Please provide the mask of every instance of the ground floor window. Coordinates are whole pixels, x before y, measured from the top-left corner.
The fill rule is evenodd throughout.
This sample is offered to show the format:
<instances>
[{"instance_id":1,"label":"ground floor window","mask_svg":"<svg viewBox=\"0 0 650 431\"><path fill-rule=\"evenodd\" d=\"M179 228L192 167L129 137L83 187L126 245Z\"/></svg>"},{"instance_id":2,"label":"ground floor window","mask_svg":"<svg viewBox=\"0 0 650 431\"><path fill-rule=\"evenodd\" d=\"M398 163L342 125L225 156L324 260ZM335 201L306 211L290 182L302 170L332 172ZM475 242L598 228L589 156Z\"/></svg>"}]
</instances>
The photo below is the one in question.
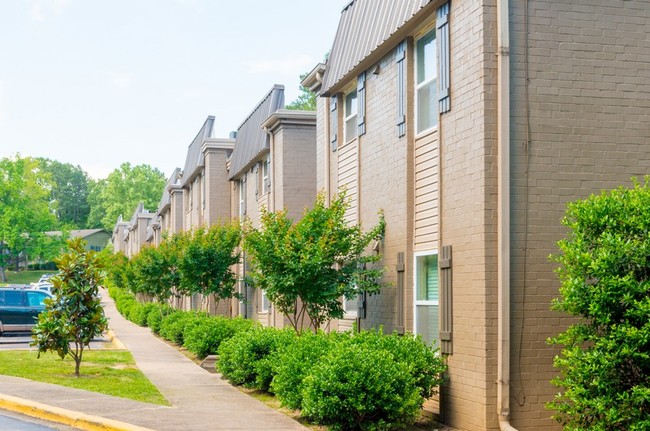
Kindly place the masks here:
<instances>
[{"instance_id":1,"label":"ground floor window","mask_svg":"<svg viewBox=\"0 0 650 431\"><path fill-rule=\"evenodd\" d=\"M439 336L439 281L438 258L437 250L432 252L415 253L414 314L414 332L419 335L430 345L437 345Z\"/></svg>"}]
</instances>

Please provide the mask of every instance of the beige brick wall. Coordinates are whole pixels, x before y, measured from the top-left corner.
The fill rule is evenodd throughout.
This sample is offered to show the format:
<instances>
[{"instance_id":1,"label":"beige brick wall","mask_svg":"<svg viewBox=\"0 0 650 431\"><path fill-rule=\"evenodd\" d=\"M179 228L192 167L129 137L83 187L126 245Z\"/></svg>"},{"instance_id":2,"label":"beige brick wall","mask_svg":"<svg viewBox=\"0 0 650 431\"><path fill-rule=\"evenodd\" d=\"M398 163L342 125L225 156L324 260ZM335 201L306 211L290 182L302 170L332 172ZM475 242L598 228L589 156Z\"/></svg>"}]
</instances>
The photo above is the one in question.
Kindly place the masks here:
<instances>
[{"instance_id":1,"label":"beige brick wall","mask_svg":"<svg viewBox=\"0 0 650 431\"><path fill-rule=\"evenodd\" d=\"M208 226L226 222L230 219L230 184L228 180L228 173L226 169L226 163L228 152L226 149L207 149L205 156L205 167L204 171L206 179L205 183L206 191L205 197L204 222Z\"/></svg>"},{"instance_id":2,"label":"beige brick wall","mask_svg":"<svg viewBox=\"0 0 650 431\"><path fill-rule=\"evenodd\" d=\"M525 56L525 18L523 5L515 4L511 13L512 139L512 272L513 305L512 326L512 424L521 430L562 429L549 419L551 412L543 408L558 390L548 382L558 372L551 365L557 350L546 345L545 340L568 326L568 320L549 310L550 302L557 294L559 283L553 272L555 265L548 261L548 255L557 252L556 242L567 233L559 224L567 202L622 185L631 185L630 177L647 175L650 170L650 48L648 44L650 9L647 1L549 1L531 0L528 9L529 41L528 63ZM527 107L529 111L530 141L526 149ZM528 70L529 86L526 90L525 70ZM524 99L528 90L529 104Z\"/></svg>"}]
</instances>

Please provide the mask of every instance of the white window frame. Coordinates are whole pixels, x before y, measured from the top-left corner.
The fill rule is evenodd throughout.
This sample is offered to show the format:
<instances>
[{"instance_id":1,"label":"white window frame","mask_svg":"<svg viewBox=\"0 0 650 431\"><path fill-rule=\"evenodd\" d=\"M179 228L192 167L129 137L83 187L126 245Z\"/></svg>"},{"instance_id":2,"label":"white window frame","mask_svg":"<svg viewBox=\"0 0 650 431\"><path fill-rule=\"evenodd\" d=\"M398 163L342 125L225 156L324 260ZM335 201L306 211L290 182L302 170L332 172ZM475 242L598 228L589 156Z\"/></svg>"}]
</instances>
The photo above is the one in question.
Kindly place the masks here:
<instances>
[{"instance_id":1,"label":"white window frame","mask_svg":"<svg viewBox=\"0 0 650 431\"><path fill-rule=\"evenodd\" d=\"M416 38L414 51L415 65L414 70L415 106L415 114L416 136L425 134L438 128L438 102L437 98L438 90L438 67L436 31L435 24L423 30ZM418 74L420 61L426 61L430 59L426 58L422 59L418 54L418 44L425 38L432 34L433 32L433 38L431 42L434 48L435 52L432 59L433 63L432 68L433 72L432 76L428 79L418 83L419 78ZM426 128L421 129L419 108L421 90L427 87L431 89L429 96L434 99L428 103L436 108L436 113L433 117L431 126Z\"/></svg>"},{"instance_id":2,"label":"white window frame","mask_svg":"<svg viewBox=\"0 0 650 431\"><path fill-rule=\"evenodd\" d=\"M352 299L347 299L344 295L343 298L342 305L344 313L344 318L349 319L356 319L358 316L359 300L359 296L358 292ZM350 303L355 303L354 307L349 307L352 309L348 309Z\"/></svg>"},{"instance_id":3,"label":"white window frame","mask_svg":"<svg viewBox=\"0 0 650 431\"><path fill-rule=\"evenodd\" d=\"M262 313L269 313L271 307L271 303L263 289L260 289L260 309Z\"/></svg>"},{"instance_id":4,"label":"white window frame","mask_svg":"<svg viewBox=\"0 0 650 431\"><path fill-rule=\"evenodd\" d=\"M358 96L356 86L354 89L344 94L343 98L344 118L343 126L344 132L344 141L347 143L358 137L358 123L357 119L358 115ZM352 112L348 112L348 97L352 96L354 94L355 105L356 109ZM353 136L348 136L348 123L351 122L352 125L349 130L353 130Z\"/></svg>"},{"instance_id":5,"label":"white window frame","mask_svg":"<svg viewBox=\"0 0 650 431\"><path fill-rule=\"evenodd\" d=\"M270 153L262 162L262 194L270 193Z\"/></svg>"},{"instance_id":6,"label":"white window frame","mask_svg":"<svg viewBox=\"0 0 650 431\"><path fill-rule=\"evenodd\" d=\"M238 180L238 185L239 191L238 196L239 194L239 215L240 219L243 219L245 215L246 211L245 210L245 205L246 195L245 191L246 184L243 178L242 178Z\"/></svg>"},{"instance_id":7,"label":"white window frame","mask_svg":"<svg viewBox=\"0 0 650 431\"><path fill-rule=\"evenodd\" d=\"M438 307L438 332L435 339L437 344L439 344L440 306L439 302L440 288L440 271L438 268L438 300L418 300L418 282L420 278L420 274L418 272L418 258L435 255L439 260L439 252L436 248L432 250L422 251L414 253L413 268L413 332L416 336L421 332L418 331L417 322L418 322L417 313L418 306L434 306Z\"/></svg>"}]
</instances>

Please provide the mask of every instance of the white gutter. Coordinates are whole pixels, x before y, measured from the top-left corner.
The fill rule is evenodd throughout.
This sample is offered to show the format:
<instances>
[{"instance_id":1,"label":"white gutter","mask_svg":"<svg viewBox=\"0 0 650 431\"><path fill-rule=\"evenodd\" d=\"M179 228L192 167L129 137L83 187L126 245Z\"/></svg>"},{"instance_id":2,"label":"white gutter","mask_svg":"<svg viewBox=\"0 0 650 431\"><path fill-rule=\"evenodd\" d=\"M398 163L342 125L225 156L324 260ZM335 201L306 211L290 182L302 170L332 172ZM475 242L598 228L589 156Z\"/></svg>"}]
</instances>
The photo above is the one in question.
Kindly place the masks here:
<instances>
[{"instance_id":1,"label":"white gutter","mask_svg":"<svg viewBox=\"0 0 650 431\"><path fill-rule=\"evenodd\" d=\"M497 411L499 424L501 431L518 431L510 423L510 273L510 135L510 109L509 42L509 0L497 0L498 62L498 109L497 114L498 130L497 134L498 156L498 347L497 394Z\"/></svg>"}]
</instances>

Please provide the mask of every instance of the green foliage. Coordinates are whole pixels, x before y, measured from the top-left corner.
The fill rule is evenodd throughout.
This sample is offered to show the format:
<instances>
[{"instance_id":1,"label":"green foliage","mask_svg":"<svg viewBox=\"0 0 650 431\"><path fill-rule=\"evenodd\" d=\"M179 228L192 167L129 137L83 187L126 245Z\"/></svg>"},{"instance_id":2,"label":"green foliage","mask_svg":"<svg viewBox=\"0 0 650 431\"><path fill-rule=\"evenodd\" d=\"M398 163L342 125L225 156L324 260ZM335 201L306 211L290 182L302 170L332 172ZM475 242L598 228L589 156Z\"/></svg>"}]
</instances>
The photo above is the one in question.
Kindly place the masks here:
<instances>
[{"instance_id":1,"label":"green foliage","mask_svg":"<svg viewBox=\"0 0 650 431\"><path fill-rule=\"evenodd\" d=\"M160 326L160 335L167 340L175 343L179 345L183 345L184 339L184 334L188 326L193 325L201 316L205 316L205 313L199 313L192 311L177 311L163 317Z\"/></svg>"},{"instance_id":2,"label":"green foliage","mask_svg":"<svg viewBox=\"0 0 650 431\"><path fill-rule=\"evenodd\" d=\"M207 316L198 320L191 328L184 332L184 347L201 359L212 354L217 354L219 347L224 341L229 339L236 334L240 332L249 330L255 326L254 322L240 317L232 319L220 316Z\"/></svg>"},{"instance_id":3,"label":"green foliage","mask_svg":"<svg viewBox=\"0 0 650 431\"><path fill-rule=\"evenodd\" d=\"M46 300L46 310L39 315L38 323L33 329L33 344L37 347L39 354L49 351L55 351L62 358L69 356L75 360L75 375L79 376L79 370L83 355L84 347L88 346L91 340L102 333L107 327L107 322L98 295L98 289L104 277L100 264L95 252L85 250L83 241L79 238L68 241L69 252L56 260L59 271L58 275L52 278L54 296L53 300Z\"/></svg>"},{"instance_id":4,"label":"green foliage","mask_svg":"<svg viewBox=\"0 0 650 431\"><path fill-rule=\"evenodd\" d=\"M317 107L316 98L316 94L307 88L300 84L300 93L297 99L286 105L286 109L293 110L299 110L316 111ZM307 73L300 75L301 82L307 75Z\"/></svg>"},{"instance_id":5,"label":"green foliage","mask_svg":"<svg viewBox=\"0 0 650 431\"><path fill-rule=\"evenodd\" d=\"M621 188L569 204L563 223L569 230L569 235L558 243L561 253L553 258L561 265L557 271L561 281L560 298L554 301L553 308L578 318L568 329L549 341L564 347L553 363L563 373L552 381L562 390L547 407L555 410L554 418L568 430L644 430L650 427L650 178L646 178L645 184L635 183L633 189Z\"/></svg>"},{"instance_id":6,"label":"green foliage","mask_svg":"<svg viewBox=\"0 0 650 431\"><path fill-rule=\"evenodd\" d=\"M0 159L0 243L7 252L0 252L0 277L4 277L4 269L11 264L18 266L21 253L25 253L32 258L39 256L48 261L59 253L63 243L60 239L46 236L44 232L54 230L57 226L57 221L54 215L57 203L50 200L50 195L52 187L52 179L50 175L40 169L38 161L28 157L22 158L18 155L14 158L6 158Z\"/></svg>"},{"instance_id":7,"label":"green foliage","mask_svg":"<svg viewBox=\"0 0 650 431\"><path fill-rule=\"evenodd\" d=\"M347 336L347 334L334 333L328 334L319 331L315 334L307 332L296 338L290 343L280 347L273 357L273 366L274 376L270 388L284 406L291 409L299 409L302 405L302 394L304 387L303 382L306 376L310 375L314 366L320 362L321 358L328 355L336 346L339 338Z\"/></svg>"},{"instance_id":8,"label":"green foliage","mask_svg":"<svg viewBox=\"0 0 650 431\"><path fill-rule=\"evenodd\" d=\"M235 251L241 240L241 230L238 224L216 225L208 229L200 228L194 231L182 251L178 265L181 274L180 281L180 290L189 294L200 294L204 297L213 296L218 304L220 300L237 296L235 289L236 281L236 276L231 267L239 262L239 254Z\"/></svg>"},{"instance_id":9,"label":"green foliage","mask_svg":"<svg viewBox=\"0 0 650 431\"><path fill-rule=\"evenodd\" d=\"M291 342L292 338L296 336L294 331L281 330L272 327L258 328L247 331L241 331L228 340L223 342L219 348L219 359L217 367L224 377L236 385L242 385L268 391L273 377L273 367L272 354L282 346Z\"/></svg>"},{"instance_id":10,"label":"green foliage","mask_svg":"<svg viewBox=\"0 0 650 431\"><path fill-rule=\"evenodd\" d=\"M50 200L56 203L57 210L56 215L60 224L70 226L75 229L81 229L85 228L90 209L88 202L89 184L90 179L80 166L74 166L68 163L62 163L57 161L39 157L38 161L42 170L50 175L52 182Z\"/></svg>"},{"instance_id":11,"label":"green foliage","mask_svg":"<svg viewBox=\"0 0 650 431\"><path fill-rule=\"evenodd\" d=\"M343 192L327 206L325 202L325 196L321 193L317 198L313 208L306 211L300 221L294 223L287 216L286 211L272 213L262 210L260 230L247 226L244 244L252 261L251 279L254 284L265 291L267 296L277 309L286 316L297 332L302 326L306 315L315 332L331 319L343 317L342 297L350 299L361 292L378 293L382 286L379 281L384 271L371 265L381 259L379 254L363 254L371 241L381 239L385 226L381 213L378 225L364 234L359 225L350 226L344 218L348 204Z\"/></svg>"},{"instance_id":12,"label":"green foliage","mask_svg":"<svg viewBox=\"0 0 650 431\"><path fill-rule=\"evenodd\" d=\"M173 311L172 307L166 304L155 303L156 307L151 308L147 315L146 325L151 329L154 334L159 334L162 321L165 316L172 313Z\"/></svg>"},{"instance_id":13,"label":"green foliage","mask_svg":"<svg viewBox=\"0 0 650 431\"><path fill-rule=\"evenodd\" d=\"M88 222L89 226L112 230L120 214L127 220L142 201L145 208L153 209L157 208L166 180L162 172L148 165L141 165L133 166L129 163L123 163L119 168L115 170L104 180L91 182L89 195L88 199L91 207Z\"/></svg>"},{"instance_id":14,"label":"green foliage","mask_svg":"<svg viewBox=\"0 0 650 431\"><path fill-rule=\"evenodd\" d=\"M304 380L303 398L301 415L318 423L327 424L338 430L377 430L400 429L413 424L418 415L422 400L418 389L406 363L396 361L393 354L386 350L376 350L360 344L350 343L333 350L313 370Z\"/></svg>"}]
</instances>

